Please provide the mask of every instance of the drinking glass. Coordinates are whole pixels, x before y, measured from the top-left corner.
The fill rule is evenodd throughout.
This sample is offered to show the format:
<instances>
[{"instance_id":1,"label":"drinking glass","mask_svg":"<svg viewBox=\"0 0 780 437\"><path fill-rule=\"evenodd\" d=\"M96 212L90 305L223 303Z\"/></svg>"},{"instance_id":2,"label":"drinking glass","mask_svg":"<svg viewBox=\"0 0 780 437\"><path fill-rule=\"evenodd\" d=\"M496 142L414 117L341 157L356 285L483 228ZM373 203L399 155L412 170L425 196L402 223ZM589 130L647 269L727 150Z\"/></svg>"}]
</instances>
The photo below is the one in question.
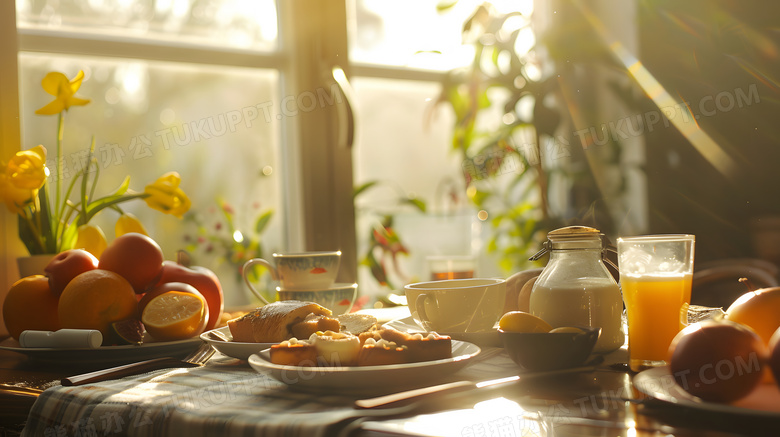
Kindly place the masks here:
<instances>
[{"instance_id":1,"label":"drinking glass","mask_svg":"<svg viewBox=\"0 0 780 437\"><path fill-rule=\"evenodd\" d=\"M430 273L430 280L433 281L453 279L466 279L473 278L476 262L474 256L437 255L426 257Z\"/></svg>"},{"instance_id":2,"label":"drinking glass","mask_svg":"<svg viewBox=\"0 0 780 437\"><path fill-rule=\"evenodd\" d=\"M617 244L620 279L628 326L629 366L634 371L665 365L669 346L675 336L687 322L687 313L691 296L695 235L653 235L618 238Z\"/></svg>"}]
</instances>

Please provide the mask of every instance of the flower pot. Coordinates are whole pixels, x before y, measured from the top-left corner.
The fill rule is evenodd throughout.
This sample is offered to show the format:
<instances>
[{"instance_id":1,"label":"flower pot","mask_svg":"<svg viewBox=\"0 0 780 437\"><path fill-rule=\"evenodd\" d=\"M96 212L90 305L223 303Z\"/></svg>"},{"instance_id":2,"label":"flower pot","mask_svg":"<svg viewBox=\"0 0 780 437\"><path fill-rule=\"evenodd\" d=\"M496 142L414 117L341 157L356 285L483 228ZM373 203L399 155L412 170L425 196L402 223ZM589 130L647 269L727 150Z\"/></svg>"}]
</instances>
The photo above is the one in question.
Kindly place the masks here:
<instances>
[{"instance_id":1,"label":"flower pot","mask_svg":"<svg viewBox=\"0 0 780 437\"><path fill-rule=\"evenodd\" d=\"M44 275L44 269L55 255L53 254L41 254L17 258L17 262L20 278L37 274Z\"/></svg>"}]
</instances>

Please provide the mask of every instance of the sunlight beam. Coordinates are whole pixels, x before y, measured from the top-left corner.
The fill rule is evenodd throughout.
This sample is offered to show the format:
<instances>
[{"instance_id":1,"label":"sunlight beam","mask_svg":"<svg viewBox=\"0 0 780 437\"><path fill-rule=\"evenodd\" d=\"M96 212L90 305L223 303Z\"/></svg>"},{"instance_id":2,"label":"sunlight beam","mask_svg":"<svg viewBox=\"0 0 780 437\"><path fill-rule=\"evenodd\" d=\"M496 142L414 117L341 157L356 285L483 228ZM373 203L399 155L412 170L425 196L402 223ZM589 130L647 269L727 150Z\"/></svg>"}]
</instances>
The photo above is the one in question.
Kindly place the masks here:
<instances>
[{"instance_id":1,"label":"sunlight beam","mask_svg":"<svg viewBox=\"0 0 780 437\"><path fill-rule=\"evenodd\" d=\"M637 58L619 41L611 35L602 22L581 0L574 2L618 61L625 67L645 93L650 97L659 109L669 107L688 108L683 103L676 100L667 92L661 84ZM688 114L688 117L674 117L669 120L685 137L704 158L722 174L730 179L735 179L737 175L737 164L723 149L720 145L695 123L686 123L686 119L694 119L693 114Z\"/></svg>"}]
</instances>

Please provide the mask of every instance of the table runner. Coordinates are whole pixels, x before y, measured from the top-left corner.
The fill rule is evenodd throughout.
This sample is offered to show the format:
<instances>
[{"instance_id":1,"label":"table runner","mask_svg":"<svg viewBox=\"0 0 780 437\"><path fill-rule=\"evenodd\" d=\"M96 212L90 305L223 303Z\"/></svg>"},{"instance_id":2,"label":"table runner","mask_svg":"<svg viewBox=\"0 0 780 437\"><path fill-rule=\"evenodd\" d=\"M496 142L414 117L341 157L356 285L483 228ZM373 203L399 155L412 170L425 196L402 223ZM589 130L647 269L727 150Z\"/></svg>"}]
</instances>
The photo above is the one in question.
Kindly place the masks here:
<instances>
[{"instance_id":1,"label":"table runner","mask_svg":"<svg viewBox=\"0 0 780 437\"><path fill-rule=\"evenodd\" d=\"M399 414L400 410L370 411L353 409L352 404L359 396L335 393L315 394L294 391L266 374L257 372L245 362L218 354L205 366L198 368L167 369L116 380L75 387L53 387L43 392L34 404L22 436L78 437L97 436L181 436L193 437L221 435L262 436L316 436L333 435L354 419L370 416ZM501 349L489 348L482 351L470 365L456 373L430 384L461 379L481 380L515 374L518 368Z\"/></svg>"}]
</instances>

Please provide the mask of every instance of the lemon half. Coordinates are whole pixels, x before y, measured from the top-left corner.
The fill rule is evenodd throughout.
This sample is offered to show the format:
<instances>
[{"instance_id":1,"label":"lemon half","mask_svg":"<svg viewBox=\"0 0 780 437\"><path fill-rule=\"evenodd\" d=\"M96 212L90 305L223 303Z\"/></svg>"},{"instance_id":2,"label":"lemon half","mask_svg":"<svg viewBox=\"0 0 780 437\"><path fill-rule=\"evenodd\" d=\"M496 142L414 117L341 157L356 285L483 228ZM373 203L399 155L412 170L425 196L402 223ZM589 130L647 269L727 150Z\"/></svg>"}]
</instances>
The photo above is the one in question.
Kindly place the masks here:
<instances>
[{"instance_id":1,"label":"lemon half","mask_svg":"<svg viewBox=\"0 0 780 437\"><path fill-rule=\"evenodd\" d=\"M529 313L521 311L512 311L503 315L499 322L499 328L504 331L510 332L543 333L549 332L553 327L542 319Z\"/></svg>"}]
</instances>

